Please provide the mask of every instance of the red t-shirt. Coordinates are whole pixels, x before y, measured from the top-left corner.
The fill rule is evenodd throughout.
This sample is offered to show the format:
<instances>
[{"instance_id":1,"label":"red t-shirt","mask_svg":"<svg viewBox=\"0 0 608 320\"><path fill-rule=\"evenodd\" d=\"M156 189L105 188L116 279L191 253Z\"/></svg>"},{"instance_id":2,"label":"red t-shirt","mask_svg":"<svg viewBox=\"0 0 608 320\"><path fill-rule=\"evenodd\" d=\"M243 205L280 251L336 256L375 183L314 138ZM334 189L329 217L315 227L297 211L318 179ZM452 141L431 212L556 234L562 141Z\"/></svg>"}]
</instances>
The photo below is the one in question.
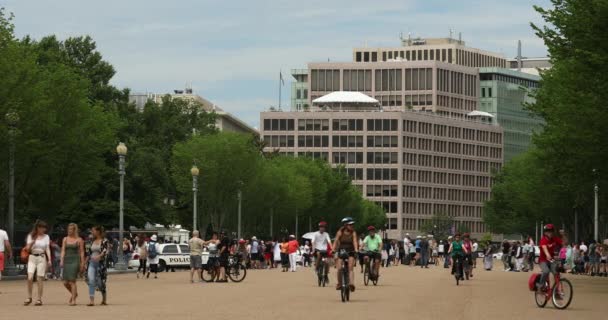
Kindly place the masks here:
<instances>
[{"instance_id":1,"label":"red t-shirt","mask_svg":"<svg viewBox=\"0 0 608 320\"><path fill-rule=\"evenodd\" d=\"M292 240L288 242L288 252L289 254L297 252L299 245L297 240Z\"/></svg>"},{"instance_id":2,"label":"red t-shirt","mask_svg":"<svg viewBox=\"0 0 608 320\"><path fill-rule=\"evenodd\" d=\"M547 249L550 254L553 254L556 248L556 246L560 246L561 248L562 243L561 239L559 237L555 237L549 238L545 236L544 235L541 239L540 244L540 250L539 263L542 262L546 262L552 259L554 257L547 257L543 249L543 246L547 246Z\"/></svg>"}]
</instances>

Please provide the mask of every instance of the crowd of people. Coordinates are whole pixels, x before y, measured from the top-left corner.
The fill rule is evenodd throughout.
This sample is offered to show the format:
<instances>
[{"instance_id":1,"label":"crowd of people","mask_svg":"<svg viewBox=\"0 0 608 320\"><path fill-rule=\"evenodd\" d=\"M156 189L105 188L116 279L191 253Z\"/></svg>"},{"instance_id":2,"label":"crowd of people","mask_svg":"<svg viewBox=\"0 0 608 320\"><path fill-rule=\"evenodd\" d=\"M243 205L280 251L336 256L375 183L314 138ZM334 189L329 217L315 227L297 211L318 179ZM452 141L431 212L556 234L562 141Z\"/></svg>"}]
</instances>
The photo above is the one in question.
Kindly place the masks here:
<instances>
[{"instance_id":1,"label":"crowd of people","mask_svg":"<svg viewBox=\"0 0 608 320\"><path fill-rule=\"evenodd\" d=\"M538 264L544 278L553 271L552 256L571 273L607 277L608 240L571 243L563 229L554 235L552 225L546 225L538 247L530 236L523 241L504 241L495 247L489 240L481 245L467 233L457 234L438 241L433 235L411 237L408 233L402 241L383 239L372 225L367 228L368 235L359 237L354 228L354 219L346 217L333 238L326 230L328 224L320 221L319 229L301 244L294 235L279 239L259 240L256 236L246 239L232 240L223 232L213 232L207 240L202 240L198 231L193 231L191 239L187 241L190 258L190 282L195 284L195 274L202 283L204 268L216 270L214 282L227 282L228 256L233 255L248 269L276 269L281 268L282 272L296 272L300 264L304 268L315 266L315 271L321 257L327 257L330 264L340 270L344 267L349 268L349 287L354 292L354 268L358 262L363 273L363 266L372 259L375 277L380 276L380 266L387 268L401 265L424 268L435 266L451 267L452 274L456 273L454 259L462 259L464 269L461 278L470 280L477 265L478 256L482 256L484 270L493 270L493 255L499 255L505 271L526 272L534 270L534 265ZM127 236L121 244L117 239L108 237L103 227L97 226L91 228L83 235L75 223L67 225L66 234L52 242L49 236L47 223L37 220L26 239L20 258L27 266L27 297L23 304L41 306L43 302L44 280L51 278L61 279L69 295L68 305L75 306L78 296L77 280L85 279L88 286L89 299L88 306L95 306L95 292L101 293L101 305L107 304L107 291L106 284L108 268L115 266L122 254L126 262L135 257L139 260L136 276L143 279L158 278L159 268L160 243L157 235L140 234ZM0 280L4 269L5 261L12 258L12 248L6 232L0 229ZM336 271L336 288L340 289L342 280ZM343 259L336 259L333 254L344 251ZM203 252L209 259L203 263ZM34 283L37 289L34 297ZM165 271L169 271L170 266L166 266Z\"/></svg>"}]
</instances>

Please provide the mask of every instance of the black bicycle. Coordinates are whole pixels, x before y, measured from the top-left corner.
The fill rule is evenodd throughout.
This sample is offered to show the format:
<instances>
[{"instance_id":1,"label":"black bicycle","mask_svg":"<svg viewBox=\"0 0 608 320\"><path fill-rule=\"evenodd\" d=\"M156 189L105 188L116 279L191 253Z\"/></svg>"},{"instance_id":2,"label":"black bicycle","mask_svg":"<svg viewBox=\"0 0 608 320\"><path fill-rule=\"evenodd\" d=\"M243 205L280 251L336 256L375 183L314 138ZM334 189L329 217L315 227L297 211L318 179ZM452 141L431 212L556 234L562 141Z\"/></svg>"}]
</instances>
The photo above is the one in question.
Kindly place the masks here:
<instances>
[{"instance_id":1,"label":"black bicycle","mask_svg":"<svg viewBox=\"0 0 608 320\"><path fill-rule=\"evenodd\" d=\"M238 255L232 255L228 257L228 263L225 269L226 274L229 279L234 282L240 282L244 280L246 276L247 272L246 267L243 265L241 257ZM212 263L207 263L209 264L203 265L202 277L205 282L213 282L217 276L217 270L218 264L213 265Z\"/></svg>"},{"instance_id":2,"label":"black bicycle","mask_svg":"<svg viewBox=\"0 0 608 320\"><path fill-rule=\"evenodd\" d=\"M454 266L454 274L456 281L457 286L458 286L460 281L465 279L463 277L464 272L463 263L463 256L461 255L456 255L453 260Z\"/></svg>"},{"instance_id":3,"label":"black bicycle","mask_svg":"<svg viewBox=\"0 0 608 320\"><path fill-rule=\"evenodd\" d=\"M368 257L367 261L365 262L364 269L364 282L365 286L368 286L370 279L375 287L376 286L378 282L378 276L376 273L375 263L377 259L376 258L377 254L373 252L364 253L364 255Z\"/></svg>"},{"instance_id":4,"label":"black bicycle","mask_svg":"<svg viewBox=\"0 0 608 320\"><path fill-rule=\"evenodd\" d=\"M342 261L342 265L341 276L342 284L340 290L342 303L343 302L349 301L350 297L350 293L349 272L349 262L350 254L345 250L340 250L338 256Z\"/></svg>"},{"instance_id":5,"label":"black bicycle","mask_svg":"<svg viewBox=\"0 0 608 320\"><path fill-rule=\"evenodd\" d=\"M327 260L327 251L318 251L318 257L316 258L320 259L317 264L317 276L318 284L319 288L321 286L325 287L329 282L328 276L328 272L329 268Z\"/></svg>"}]
</instances>

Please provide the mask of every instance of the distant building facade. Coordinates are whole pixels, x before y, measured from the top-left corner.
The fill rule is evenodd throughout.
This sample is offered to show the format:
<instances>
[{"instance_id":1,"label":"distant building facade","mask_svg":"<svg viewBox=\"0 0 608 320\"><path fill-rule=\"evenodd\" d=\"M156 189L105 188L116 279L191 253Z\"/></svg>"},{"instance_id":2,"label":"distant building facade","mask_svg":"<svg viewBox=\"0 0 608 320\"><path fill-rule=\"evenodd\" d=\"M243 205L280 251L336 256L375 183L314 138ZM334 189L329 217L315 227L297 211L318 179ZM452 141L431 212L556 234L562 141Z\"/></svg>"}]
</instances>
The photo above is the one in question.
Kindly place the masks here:
<instances>
[{"instance_id":1,"label":"distant building facade","mask_svg":"<svg viewBox=\"0 0 608 320\"><path fill-rule=\"evenodd\" d=\"M480 105L479 110L487 112L493 115L498 123L504 128L504 158L505 164L514 157L526 151L530 146L533 133L542 130L543 120L525 109L524 103L534 103L535 99L529 94L539 87L540 76L502 68L480 68Z\"/></svg>"},{"instance_id":2,"label":"distant building facade","mask_svg":"<svg viewBox=\"0 0 608 320\"><path fill-rule=\"evenodd\" d=\"M261 135L267 144L266 152L276 151L289 156L318 158L327 161L334 167L343 166L363 195L383 207L387 215L387 231L390 238L401 238L407 233L420 234L420 227L435 214L447 214L478 237L488 231L482 221L483 202L489 199L492 181L491 172L502 168L502 127L492 124L464 118L449 118L434 113L384 107L378 102L374 105L345 101L344 105L314 104L309 111L261 112Z\"/></svg>"},{"instance_id":3,"label":"distant building facade","mask_svg":"<svg viewBox=\"0 0 608 320\"><path fill-rule=\"evenodd\" d=\"M193 93L191 89L184 90L174 90L174 93L163 94L151 93L135 93L129 95L129 102L134 104L139 111L143 111L147 102L150 101L161 104L163 97L168 96L172 99L182 99L188 101L195 101L201 104L203 110L209 112L215 112L217 116L216 123L216 127L221 131L235 132L249 134L258 134L257 130L235 116L225 111L205 98Z\"/></svg>"}]
</instances>

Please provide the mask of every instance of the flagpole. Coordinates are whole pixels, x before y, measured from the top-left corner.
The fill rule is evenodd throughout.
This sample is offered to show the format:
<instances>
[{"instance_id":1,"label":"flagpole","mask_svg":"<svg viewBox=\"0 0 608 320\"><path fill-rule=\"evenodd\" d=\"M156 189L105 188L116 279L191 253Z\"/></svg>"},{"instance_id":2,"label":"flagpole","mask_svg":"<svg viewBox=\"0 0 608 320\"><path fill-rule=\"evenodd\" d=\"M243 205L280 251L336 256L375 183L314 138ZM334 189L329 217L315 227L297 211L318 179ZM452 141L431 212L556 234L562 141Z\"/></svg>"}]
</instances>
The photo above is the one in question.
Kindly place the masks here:
<instances>
[{"instance_id":1,"label":"flagpole","mask_svg":"<svg viewBox=\"0 0 608 320\"><path fill-rule=\"evenodd\" d=\"M278 109L281 110L281 98L282 82L282 74L280 70L279 88L279 96Z\"/></svg>"}]
</instances>

